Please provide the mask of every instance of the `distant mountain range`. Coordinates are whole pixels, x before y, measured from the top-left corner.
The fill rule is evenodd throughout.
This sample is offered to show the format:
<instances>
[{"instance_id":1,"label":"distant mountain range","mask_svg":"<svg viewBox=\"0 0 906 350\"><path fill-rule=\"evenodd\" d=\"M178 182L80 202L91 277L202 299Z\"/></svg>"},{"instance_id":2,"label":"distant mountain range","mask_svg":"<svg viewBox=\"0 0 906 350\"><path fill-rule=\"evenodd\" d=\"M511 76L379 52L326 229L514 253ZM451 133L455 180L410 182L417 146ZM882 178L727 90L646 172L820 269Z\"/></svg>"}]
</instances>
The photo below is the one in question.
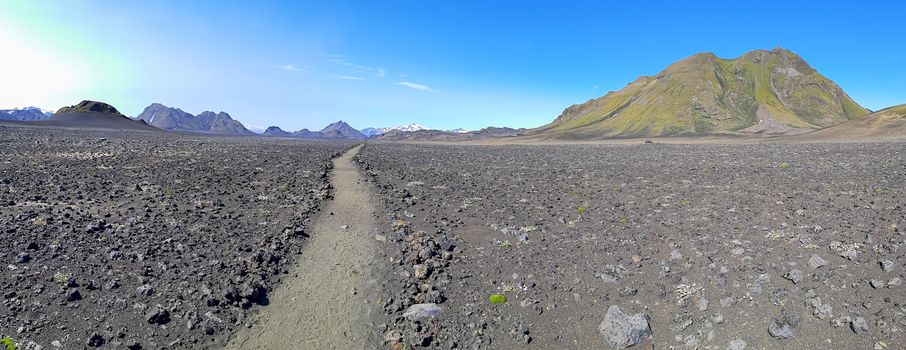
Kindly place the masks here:
<instances>
[{"instance_id":1,"label":"distant mountain range","mask_svg":"<svg viewBox=\"0 0 906 350\"><path fill-rule=\"evenodd\" d=\"M5 110L0 110L0 120L23 121L34 121L48 119L52 117L53 113L49 111L46 111L36 107L26 107L24 108L17 108Z\"/></svg>"},{"instance_id":2,"label":"distant mountain range","mask_svg":"<svg viewBox=\"0 0 906 350\"><path fill-rule=\"evenodd\" d=\"M193 115L178 108L169 107L159 103L154 103L147 107L136 118L144 121L151 125L164 130L191 132L200 132L255 135L256 134L244 127L242 123L231 118L230 115L224 112L215 113L210 111L203 112L197 115Z\"/></svg>"},{"instance_id":3,"label":"distant mountain range","mask_svg":"<svg viewBox=\"0 0 906 350\"><path fill-rule=\"evenodd\" d=\"M292 132L287 132L276 126L269 127L264 131L263 135L267 136L282 137L291 137L309 139L334 139L357 140L366 139L366 136L359 131L342 121L338 121L329 125L320 131L311 131L307 129L303 129Z\"/></svg>"},{"instance_id":4,"label":"distant mountain range","mask_svg":"<svg viewBox=\"0 0 906 350\"><path fill-rule=\"evenodd\" d=\"M865 115L869 111L856 103L835 83L821 75L799 56L789 50L779 48L772 50L754 50L734 59L721 59L710 53L696 54L673 64L655 76L642 76L619 91L610 92L602 97L568 107L552 123L531 131L533 135L559 139L593 139L682 135L696 135L725 132L776 134L792 134L806 132L842 123Z\"/></svg>"},{"instance_id":5,"label":"distant mountain range","mask_svg":"<svg viewBox=\"0 0 906 350\"><path fill-rule=\"evenodd\" d=\"M378 128L372 127L366 128L361 130L361 133L367 137L379 136L383 134L392 130L397 130L405 132L409 132L429 129L419 124L414 123L392 127L384 127Z\"/></svg>"},{"instance_id":6,"label":"distant mountain range","mask_svg":"<svg viewBox=\"0 0 906 350\"><path fill-rule=\"evenodd\" d=\"M672 64L656 75L640 77L619 91L612 91L601 97L568 107L549 124L533 129L489 128L473 131L460 129L445 131L429 129L415 123L390 127L371 127L359 131L340 120L318 131L304 129L288 133L275 125L268 128L261 135L292 138L362 140L372 138L384 140L470 140L505 137L517 137L536 140L555 139L572 140L671 136L728 135L795 135L808 133L814 137L840 138L849 133L879 137L906 132L906 107L897 106L873 113L857 104L834 82L820 74L798 55L786 49L778 48L771 50L755 50L733 59L722 59L711 53L698 53ZM140 125L124 124L115 108L99 102L84 101L76 106L61 108L56 114L33 107L0 110L0 120L7 124L64 125L77 128L81 122L90 127L100 127L102 122L109 121L114 128L145 128L149 125L163 130L241 135L257 135L226 113L203 112L196 115L158 103L150 104L136 119L145 122Z\"/></svg>"},{"instance_id":7,"label":"distant mountain range","mask_svg":"<svg viewBox=\"0 0 906 350\"><path fill-rule=\"evenodd\" d=\"M455 141L478 140L501 137L525 136L529 129L517 129L505 127L488 127L475 131L448 131L425 129L413 131L391 130L377 137L377 139L382 140L411 141L423 140L428 141Z\"/></svg>"}]
</instances>

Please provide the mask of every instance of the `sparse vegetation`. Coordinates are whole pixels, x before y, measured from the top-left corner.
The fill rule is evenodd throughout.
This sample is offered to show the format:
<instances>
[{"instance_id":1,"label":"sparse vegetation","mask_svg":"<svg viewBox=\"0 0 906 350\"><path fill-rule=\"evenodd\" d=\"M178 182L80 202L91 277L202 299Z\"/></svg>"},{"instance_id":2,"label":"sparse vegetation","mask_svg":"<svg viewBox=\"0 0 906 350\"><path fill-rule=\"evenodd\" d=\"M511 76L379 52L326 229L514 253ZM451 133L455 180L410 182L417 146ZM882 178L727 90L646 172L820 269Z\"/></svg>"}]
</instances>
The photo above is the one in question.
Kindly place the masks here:
<instances>
[{"instance_id":1,"label":"sparse vegetation","mask_svg":"<svg viewBox=\"0 0 906 350\"><path fill-rule=\"evenodd\" d=\"M494 294L489 297L489 302L492 304L502 304L506 302L507 300L506 296L505 296L501 294Z\"/></svg>"},{"instance_id":2,"label":"sparse vegetation","mask_svg":"<svg viewBox=\"0 0 906 350\"><path fill-rule=\"evenodd\" d=\"M791 164L787 162L783 162L779 164L778 165L777 167L781 169L787 169L791 167Z\"/></svg>"},{"instance_id":3,"label":"sparse vegetation","mask_svg":"<svg viewBox=\"0 0 906 350\"><path fill-rule=\"evenodd\" d=\"M0 345L2 345L3 346L5 350L16 350L17 348L13 340L9 337L6 336L1 339L0 340Z\"/></svg>"},{"instance_id":4,"label":"sparse vegetation","mask_svg":"<svg viewBox=\"0 0 906 350\"><path fill-rule=\"evenodd\" d=\"M53 280L57 283L63 285L65 285L68 281L70 277L70 275L57 271L53 276Z\"/></svg>"}]
</instances>

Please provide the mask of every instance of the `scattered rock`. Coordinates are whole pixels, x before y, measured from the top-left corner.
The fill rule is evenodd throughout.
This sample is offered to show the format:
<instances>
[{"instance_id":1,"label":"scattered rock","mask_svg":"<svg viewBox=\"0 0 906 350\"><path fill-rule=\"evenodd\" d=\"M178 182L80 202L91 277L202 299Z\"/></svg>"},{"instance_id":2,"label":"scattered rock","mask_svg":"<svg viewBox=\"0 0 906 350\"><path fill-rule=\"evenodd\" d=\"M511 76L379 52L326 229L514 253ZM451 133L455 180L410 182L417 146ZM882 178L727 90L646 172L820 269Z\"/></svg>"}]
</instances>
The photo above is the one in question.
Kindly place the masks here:
<instances>
[{"instance_id":1,"label":"scattered rock","mask_svg":"<svg viewBox=\"0 0 906 350\"><path fill-rule=\"evenodd\" d=\"M136 287L136 291L139 295L148 296L152 296L155 292L156 290L151 286L147 284L142 285L137 288Z\"/></svg>"},{"instance_id":2,"label":"scattered rock","mask_svg":"<svg viewBox=\"0 0 906 350\"><path fill-rule=\"evenodd\" d=\"M827 265L827 261L825 260L821 257L817 255L813 254L810 258L809 261L809 266L813 269L817 269L819 268Z\"/></svg>"},{"instance_id":3,"label":"scattered rock","mask_svg":"<svg viewBox=\"0 0 906 350\"><path fill-rule=\"evenodd\" d=\"M854 333L859 334L864 333L869 331L869 327L866 321L863 317L857 317L851 321L850 326L850 327Z\"/></svg>"},{"instance_id":4,"label":"scattered rock","mask_svg":"<svg viewBox=\"0 0 906 350\"><path fill-rule=\"evenodd\" d=\"M607 311L603 321L599 326L599 331L605 338L608 344L615 347L624 348L635 345L645 338L652 334L649 325L649 317L642 313L638 313L630 317L625 314L619 306L613 305Z\"/></svg>"},{"instance_id":5,"label":"scattered rock","mask_svg":"<svg viewBox=\"0 0 906 350\"><path fill-rule=\"evenodd\" d=\"M783 276L783 277L791 281L795 284L801 283L802 279L802 271L797 269L792 269L787 273Z\"/></svg>"},{"instance_id":6,"label":"scattered rock","mask_svg":"<svg viewBox=\"0 0 906 350\"><path fill-rule=\"evenodd\" d=\"M416 304L412 305L403 313L403 317L404 317L412 321L417 321L426 318L434 318L440 315L442 310L437 304L433 303L425 303L421 304Z\"/></svg>"},{"instance_id":7,"label":"scattered rock","mask_svg":"<svg viewBox=\"0 0 906 350\"><path fill-rule=\"evenodd\" d=\"M94 334L90 335L86 341L86 346L91 347L100 347L104 345L105 344L105 340L101 335L97 333L92 333Z\"/></svg>"},{"instance_id":8,"label":"scattered rock","mask_svg":"<svg viewBox=\"0 0 906 350\"><path fill-rule=\"evenodd\" d=\"M782 339L787 339L794 336L794 328L798 327L800 321L799 316L792 311L787 309L783 309L779 318L774 318L768 328L768 332L772 337Z\"/></svg>"},{"instance_id":9,"label":"scattered rock","mask_svg":"<svg viewBox=\"0 0 906 350\"><path fill-rule=\"evenodd\" d=\"M155 324L162 325L168 323L170 320L170 316L169 311L164 308L159 304L153 307L152 307L150 311L146 314L145 318L149 324Z\"/></svg>"},{"instance_id":10,"label":"scattered rock","mask_svg":"<svg viewBox=\"0 0 906 350\"><path fill-rule=\"evenodd\" d=\"M728 342L727 345L726 349L729 350L742 350L746 348L747 344L746 342L740 339L736 339Z\"/></svg>"}]
</instances>

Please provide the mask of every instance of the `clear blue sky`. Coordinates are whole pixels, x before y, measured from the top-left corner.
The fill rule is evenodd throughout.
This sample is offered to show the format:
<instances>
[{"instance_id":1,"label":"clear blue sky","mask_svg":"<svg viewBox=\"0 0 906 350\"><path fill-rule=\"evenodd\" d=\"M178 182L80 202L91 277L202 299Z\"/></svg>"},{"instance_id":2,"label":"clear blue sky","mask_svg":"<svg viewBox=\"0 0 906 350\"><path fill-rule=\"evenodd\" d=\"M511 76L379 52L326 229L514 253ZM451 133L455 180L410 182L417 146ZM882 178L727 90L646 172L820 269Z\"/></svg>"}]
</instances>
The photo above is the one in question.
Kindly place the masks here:
<instances>
[{"instance_id":1,"label":"clear blue sky","mask_svg":"<svg viewBox=\"0 0 906 350\"><path fill-rule=\"evenodd\" d=\"M862 105L874 110L906 102L906 27L903 23L906 7L895 2L695 1L605 3L601 1L566 3L562 1L232 1L0 0L0 86L0 108L28 105L54 109L86 99L105 100L132 117L154 101L195 113L205 110L226 111L250 127L280 126L288 130L320 128L340 118L358 128L417 122L434 128L478 128L486 125L532 127L551 121L567 106L619 89L640 75L653 75L671 63L694 53L708 51L729 59L753 49L782 46L800 54L820 72L836 82Z\"/></svg>"}]
</instances>

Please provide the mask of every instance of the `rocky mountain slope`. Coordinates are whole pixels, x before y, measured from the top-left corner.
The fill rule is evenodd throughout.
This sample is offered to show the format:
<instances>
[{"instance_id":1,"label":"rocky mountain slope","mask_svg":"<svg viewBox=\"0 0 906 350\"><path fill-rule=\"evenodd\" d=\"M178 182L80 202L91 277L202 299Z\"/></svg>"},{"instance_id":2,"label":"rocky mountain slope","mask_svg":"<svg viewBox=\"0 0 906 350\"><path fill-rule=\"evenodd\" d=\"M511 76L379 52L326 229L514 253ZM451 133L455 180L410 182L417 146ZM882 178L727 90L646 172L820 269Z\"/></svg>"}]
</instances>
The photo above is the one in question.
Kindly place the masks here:
<instances>
[{"instance_id":1,"label":"rocky mountain slope","mask_svg":"<svg viewBox=\"0 0 906 350\"><path fill-rule=\"evenodd\" d=\"M161 130L149 125L142 121L133 120L123 115L114 107L105 103L94 101L84 100L78 104L61 108L50 118L30 121L19 120L3 121L4 125L77 129L107 129L153 131Z\"/></svg>"},{"instance_id":2,"label":"rocky mountain slope","mask_svg":"<svg viewBox=\"0 0 906 350\"><path fill-rule=\"evenodd\" d=\"M906 139L906 104L903 104L878 111L856 119L831 127L797 137L794 139L811 140L840 140L844 139L861 140L902 140Z\"/></svg>"},{"instance_id":3,"label":"rocky mountain slope","mask_svg":"<svg viewBox=\"0 0 906 350\"><path fill-rule=\"evenodd\" d=\"M29 121L44 120L52 117L53 113L49 111L45 111L36 107L27 107L23 108L17 108L5 110L0 110L0 120Z\"/></svg>"},{"instance_id":4,"label":"rocky mountain slope","mask_svg":"<svg viewBox=\"0 0 906 350\"><path fill-rule=\"evenodd\" d=\"M342 121L338 121L329 125L323 129L318 132L325 135L329 138L356 139L365 139L366 136L346 123Z\"/></svg>"},{"instance_id":5,"label":"rocky mountain slope","mask_svg":"<svg viewBox=\"0 0 906 350\"><path fill-rule=\"evenodd\" d=\"M216 113L208 111L203 112L197 115L193 115L178 108L169 107L159 103L154 103L144 109L144 110L136 119L143 120L149 124L164 130L194 132L203 132L253 135L254 133L245 128L242 123L231 118L230 115L224 112Z\"/></svg>"},{"instance_id":6,"label":"rocky mountain slope","mask_svg":"<svg viewBox=\"0 0 906 350\"><path fill-rule=\"evenodd\" d=\"M673 64L655 76L642 76L621 90L610 92L602 97L566 108L560 116L550 124L534 130L533 134L553 138L576 138L583 139L705 134L730 131L748 133L785 134L798 133L835 125L865 115L868 111L855 102L836 84L820 74L798 55L786 49L777 48L771 51L755 50L734 59L721 59L710 53L696 54Z\"/></svg>"}]
</instances>

